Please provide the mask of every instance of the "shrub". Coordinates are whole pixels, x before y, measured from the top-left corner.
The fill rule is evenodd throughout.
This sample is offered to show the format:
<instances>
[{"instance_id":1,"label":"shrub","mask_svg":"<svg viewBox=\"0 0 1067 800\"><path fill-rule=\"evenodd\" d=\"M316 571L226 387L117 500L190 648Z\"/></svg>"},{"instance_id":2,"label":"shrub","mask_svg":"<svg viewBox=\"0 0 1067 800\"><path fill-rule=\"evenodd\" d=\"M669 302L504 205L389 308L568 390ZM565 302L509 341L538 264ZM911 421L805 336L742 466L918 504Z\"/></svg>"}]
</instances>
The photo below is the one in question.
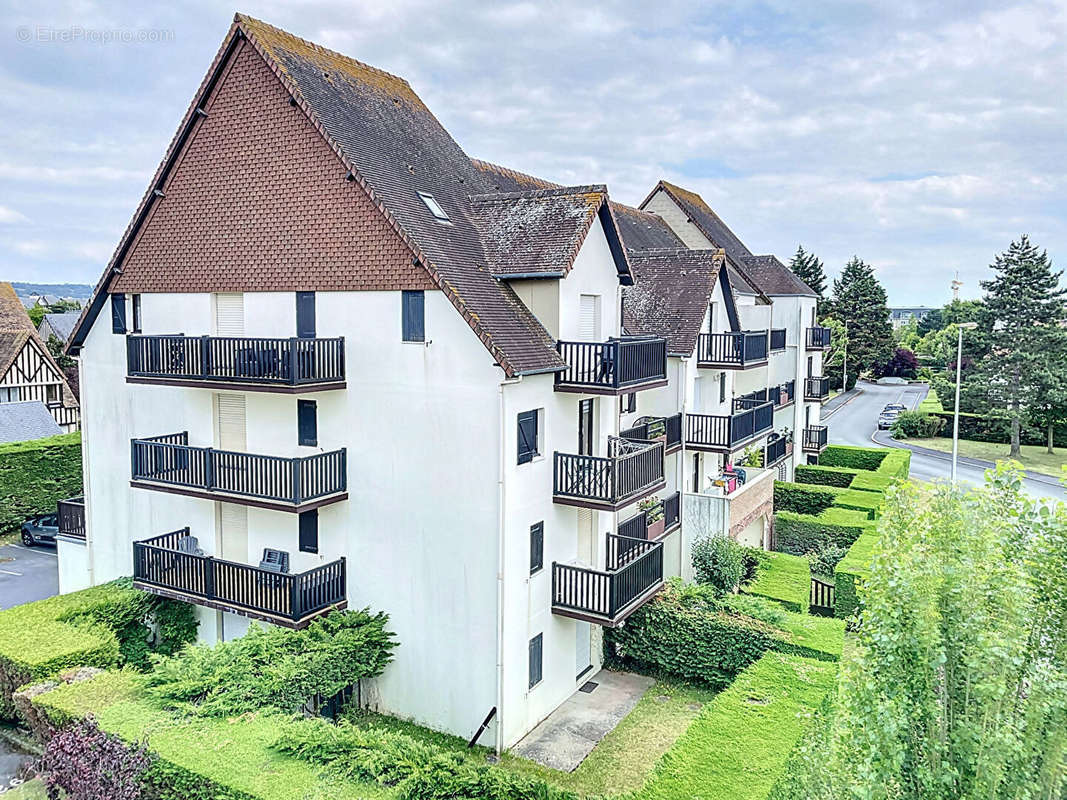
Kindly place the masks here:
<instances>
[{"instance_id":1,"label":"shrub","mask_svg":"<svg viewBox=\"0 0 1067 800\"><path fill-rule=\"evenodd\" d=\"M837 495L832 489L814 485L808 485L779 481L774 481L774 511L787 511L799 514L817 515L833 505Z\"/></svg>"},{"instance_id":2,"label":"shrub","mask_svg":"<svg viewBox=\"0 0 1067 800\"><path fill-rule=\"evenodd\" d=\"M44 753L35 768L42 774L50 797L58 797L59 790L78 800L139 800L142 796L141 776L151 764L152 758L143 745L127 745L118 738L103 732L92 720L87 718L59 731L48 742Z\"/></svg>"},{"instance_id":3,"label":"shrub","mask_svg":"<svg viewBox=\"0 0 1067 800\"><path fill-rule=\"evenodd\" d=\"M297 631L274 627L264 630L254 626L245 637L211 646L201 645L190 647L171 657L153 657L154 669L143 678L147 694L167 708L209 716L224 716L271 708L296 714L306 702L317 695L330 697L361 679L379 676L391 659L396 644L393 634L386 630L387 616L383 613L373 615L365 610L336 612L314 620L305 630Z\"/></svg>"},{"instance_id":4,"label":"shrub","mask_svg":"<svg viewBox=\"0 0 1067 800\"><path fill-rule=\"evenodd\" d=\"M855 469L820 465L799 465L795 468L794 476L797 483L815 485L823 485L841 488L849 488L860 471Z\"/></svg>"},{"instance_id":5,"label":"shrub","mask_svg":"<svg viewBox=\"0 0 1067 800\"><path fill-rule=\"evenodd\" d=\"M870 520L877 518L884 503L884 494L880 492L861 490L846 489L837 491L834 506L836 508L862 511Z\"/></svg>"},{"instance_id":6,"label":"shrub","mask_svg":"<svg viewBox=\"0 0 1067 800\"><path fill-rule=\"evenodd\" d=\"M834 575L837 565L845 556L848 552L848 548L844 548L833 544L829 544L808 552L806 556L811 574L823 577L829 577Z\"/></svg>"},{"instance_id":7,"label":"shrub","mask_svg":"<svg viewBox=\"0 0 1067 800\"><path fill-rule=\"evenodd\" d=\"M742 586L742 591L748 594L764 597L780 603L788 609L800 613L808 613L811 582L811 573L807 559L784 553L767 553L767 566L759 570L755 580Z\"/></svg>"},{"instance_id":8,"label":"shrub","mask_svg":"<svg viewBox=\"0 0 1067 800\"><path fill-rule=\"evenodd\" d=\"M742 550L743 572L741 582L746 583L755 579L760 569L768 566L770 554L761 548L748 546L742 546Z\"/></svg>"},{"instance_id":9,"label":"shrub","mask_svg":"<svg viewBox=\"0 0 1067 800\"><path fill-rule=\"evenodd\" d=\"M195 611L188 604L164 599L133 588L129 578L107 584L22 605L0 612L0 718L13 719L12 693L20 686L77 666L114 667L127 664L143 669L150 651L170 653L196 637Z\"/></svg>"},{"instance_id":10,"label":"shrub","mask_svg":"<svg viewBox=\"0 0 1067 800\"><path fill-rule=\"evenodd\" d=\"M25 519L36 514L54 512L57 501L82 494L82 466L80 433L75 432L37 440L0 445L0 534L17 531Z\"/></svg>"},{"instance_id":11,"label":"shrub","mask_svg":"<svg viewBox=\"0 0 1067 800\"><path fill-rule=\"evenodd\" d=\"M777 512L775 519L775 528L776 550L801 557L810 551L832 545L839 547L850 547L867 528L869 521L865 512L830 507L817 516L798 514L791 512Z\"/></svg>"},{"instance_id":12,"label":"shrub","mask_svg":"<svg viewBox=\"0 0 1067 800\"><path fill-rule=\"evenodd\" d=\"M945 425L945 421L939 417L919 411L903 411L893 423L891 430L892 434L895 438L931 438L938 435Z\"/></svg>"},{"instance_id":13,"label":"shrub","mask_svg":"<svg viewBox=\"0 0 1067 800\"><path fill-rule=\"evenodd\" d=\"M967 440L1007 444L1010 440L1010 420L1003 416L985 413L967 413L961 412L959 416L960 438ZM1047 433L1044 429L1028 424L1024 424L1020 435L1021 443L1025 445L1043 445L1047 443ZM1054 426L1054 441L1059 442L1067 441L1067 420L1058 420ZM946 429L950 430L953 423L953 414L951 408L935 414L945 421Z\"/></svg>"},{"instance_id":14,"label":"shrub","mask_svg":"<svg viewBox=\"0 0 1067 800\"><path fill-rule=\"evenodd\" d=\"M696 540L692 547L692 561L696 582L710 586L720 595L733 591L741 581L745 572L745 559L743 547L727 537L711 536Z\"/></svg>"},{"instance_id":15,"label":"shrub","mask_svg":"<svg viewBox=\"0 0 1067 800\"><path fill-rule=\"evenodd\" d=\"M930 388L927 395L920 403L917 410L923 413L930 414L944 411L944 410L937 393L933 388Z\"/></svg>"},{"instance_id":16,"label":"shrub","mask_svg":"<svg viewBox=\"0 0 1067 800\"><path fill-rule=\"evenodd\" d=\"M829 445L819 457L820 465L873 471L878 469L886 455L891 451L887 448L874 448L840 445Z\"/></svg>"}]
</instances>

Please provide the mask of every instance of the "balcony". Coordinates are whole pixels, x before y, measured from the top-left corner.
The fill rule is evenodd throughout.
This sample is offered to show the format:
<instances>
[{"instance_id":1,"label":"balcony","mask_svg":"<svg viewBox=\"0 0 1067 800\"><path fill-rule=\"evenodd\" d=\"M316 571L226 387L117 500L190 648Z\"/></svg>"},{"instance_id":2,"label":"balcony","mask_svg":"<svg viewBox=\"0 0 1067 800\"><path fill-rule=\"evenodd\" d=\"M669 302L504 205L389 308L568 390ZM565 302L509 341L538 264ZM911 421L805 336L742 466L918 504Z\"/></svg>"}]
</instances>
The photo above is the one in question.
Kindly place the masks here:
<instances>
[{"instance_id":1,"label":"balcony","mask_svg":"<svg viewBox=\"0 0 1067 800\"><path fill-rule=\"evenodd\" d=\"M687 414L685 429L685 439L687 447L695 450L728 453L735 451L771 429L773 425L773 406L771 402L737 400L734 405L740 409L730 416L695 414Z\"/></svg>"},{"instance_id":2,"label":"balcony","mask_svg":"<svg viewBox=\"0 0 1067 800\"><path fill-rule=\"evenodd\" d=\"M169 335L128 335L127 340L127 382L288 393L303 393L345 388L344 338L266 338Z\"/></svg>"},{"instance_id":3,"label":"balcony","mask_svg":"<svg viewBox=\"0 0 1067 800\"><path fill-rule=\"evenodd\" d=\"M654 596L663 585L663 543L619 536L607 535L607 569L603 571L572 564L552 563L552 613L610 627L619 627L626 618Z\"/></svg>"},{"instance_id":4,"label":"balcony","mask_svg":"<svg viewBox=\"0 0 1067 800\"><path fill-rule=\"evenodd\" d=\"M680 527L680 510L681 494L677 492L672 495L658 501L657 506L637 514L618 525L618 535L627 539L648 540L656 540L671 533ZM647 521L649 514L661 509L663 513L663 529L658 533L653 530L650 534L650 528Z\"/></svg>"},{"instance_id":5,"label":"balcony","mask_svg":"<svg viewBox=\"0 0 1067 800\"><path fill-rule=\"evenodd\" d=\"M619 395L667 385L666 363L667 365L666 339L651 337L627 337L602 343L557 341L557 350L568 365L567 369L556 374L556 391L589 394Z\"/></svg>"},{"instance_id":6,"label":"balcony","mask_svg":"<svg viewBox=\"0 0 1067 800\"><path fill-rule=\"evenodd\" d=\"M57 502L58 534L68 539L84 542L86 537L86 521L84 497L77 497Z\"/></svg>"},{"instance_id":7,"label":"balcony","mask_svg":"<svg viewBox=\"0 0 1067 800\"><path fill-rule=\"evenodd\" d=\"M713 333L699 334L697 350L699 368L737 369L742 370L767 364L768 359L769 337L768 331L747 331L743 332Z\"/></svg>"},{"instance_id":8,"label":"balcony","mask_svg":"<svg viewBox=\"0 0 1067 800\"><path fill-rule=\"evenodd\" d=\"M823 327L807 327L805 337L807 350L825 350L829 348L831 344L831 329Z\"/></svg>"},{"instance_id":9,"label":"balcony","mask_svg":"<svg viewBox=\"0 0 1067 800\"><path fill-rule=\"evenodd\" d=\"M819 402L826 400L830 396L829 378L823 377L807 377L804 382L804 400Z\"/></svg>"},{"instance_id":10,"label":"balcony","mask_svg":"<svg viewBox=\"0 0 1067 800\"><path fill-rule=\"evenodd\" d=\"M291 512L302 512L347 499L345 449L302 457L280 457L189 446L187 432L131 441L131 486Z\"/></svg>"},{"instance_id":11,"label":"balcony","mask_svg":"<svg viewBox=\"0 0 1067 800\"><path fill-rule=\"evenodd\" d=\"M768 439L764 449L763 458L763 466L767 468L774 466L788 457L792 455L793 447L792 442L780 435L776 434L771 434Z\"/></svg>"},{"instance_id":12,"label":"balcony","mask_svg":"<svg viewBox=\"0 0 1067 800\"><path fill-rule=\"evenodd\" d=\"M648 416L640 418L635 426L620 432L621 438L636 441L665 441L665 454L672 454L681 448L682 417L680 413L669 417L656 417Z\"/></svg>"},{"instance_id":13,"label":"balcony","mask_svg":"<svg viewBox=\"0 0 1067 800\"><path fill-rule=\"evenodd\" d=\"M770 331L769 348L771 352L780 352L786 350L786 329L771 329Z\"/></svg>"},{"instance_id":14,"label":"balcony","mask_svg":"<svg viewBox=\"0 0 1067 800\"><path fill-rule=\"evenodd\" d=\"M293 574L273 571L181 550L183 543L190 541L189 528L133 543L134 585L142 590L165 597L237 614L290 628L304 628L315 618L347 606L345 558L330 562L305 572Z\"/></svg>"},{"instance_id":15,"label":"balcony","mask_svg":"<svg viewBox=\"0 0 1067 800\"><path fill-rule=\"evenodd\" d=\"M808 453L817 454L826 449L828 442L828 430L827 426L821 425L807 426L803 431L802 446L803 452Z\"/></svg>"},{"instance_id":16,"label":"balcony","mask_svg":"<svg viewBox=\"0 0 1067 800\"><path fill-rule=\"evenodd\" d=\"M736 398L735 403L739 400L763 402L771 402L776 410L786 407L795 401L795 381L789 381L776 386L755 391Z\"/></svg>"},{"instance_id":17,"label":"balcony","mask_svg":"<svg viewBox=\"0 0 1067 800\"><path fill-rule=\"evenodd\" d=\"M608 511L618 510L660 489L665 485L664 472L664 454L665 446L663 442L635 441L612 437L608 441L609 456L605 457L559 453L554 453L554 503Z\"/></svg>"}]
</instances>

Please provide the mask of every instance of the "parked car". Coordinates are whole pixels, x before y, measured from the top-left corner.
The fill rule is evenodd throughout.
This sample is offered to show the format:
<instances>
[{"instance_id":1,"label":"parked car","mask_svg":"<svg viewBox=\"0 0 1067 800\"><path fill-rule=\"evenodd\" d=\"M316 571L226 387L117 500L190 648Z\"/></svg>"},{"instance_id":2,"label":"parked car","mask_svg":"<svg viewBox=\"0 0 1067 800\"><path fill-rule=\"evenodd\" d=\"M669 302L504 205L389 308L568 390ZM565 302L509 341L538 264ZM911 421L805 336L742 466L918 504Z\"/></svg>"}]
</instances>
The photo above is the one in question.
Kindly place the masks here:
<instances>
[{"instance_id":1,"label":"parked car","mask_svg":"<svg viewBox=\"0 0 1067 800\"><path fill-rule=\"evenodd\" d=\"M56 535L58 531L58 513L50 513L32 517L23 522L21 529L21 541L25 546L30 547L41 543L54 544Z\"/></svg>"},{"instance_id":2,"label":"parked car","mask_svg":"<svg viewBox=\"0 0 1067 800\"><path fill-rule=\"evenodd\" d=\"M884 406L883 412L894 411L902 412L908 409L904 404L900 403L889 403Z\"/></svg>"},{"instance_id":3,"label":"parked car","mask_svg":"<svg viewBox=\"0 0 1067 800\"><path fill-rule=\"evenodd\" d=\"M877 428L880 430L889 430L900 414L899 410L893 409L893 410L884 411L879 415Z\"/></svg>"}]
</instances>

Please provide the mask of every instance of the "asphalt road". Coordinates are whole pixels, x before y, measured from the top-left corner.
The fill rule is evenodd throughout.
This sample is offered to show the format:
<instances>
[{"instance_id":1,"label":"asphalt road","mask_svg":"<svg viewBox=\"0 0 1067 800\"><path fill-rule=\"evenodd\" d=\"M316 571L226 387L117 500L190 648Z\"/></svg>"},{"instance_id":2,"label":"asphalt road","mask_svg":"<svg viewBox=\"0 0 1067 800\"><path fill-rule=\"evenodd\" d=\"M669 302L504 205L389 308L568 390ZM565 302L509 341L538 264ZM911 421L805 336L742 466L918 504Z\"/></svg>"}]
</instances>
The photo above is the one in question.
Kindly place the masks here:
<instances>
[{"instance_id":1,"label":"asphalt road","mask_svg":"<svg viewBox=\"0 0 1067 800\"><path fill-rule=\"evenodd\" d=\"M918 385L883 385L861 382L857 386L858 392L843 402L836 398L828 403L823 412L823 419L829 430L829 441L833 443L862 446L900 446L884 431L877 431L877 416L887 403L899 402L914 410L925 395L927 387ZM949 479L951 474L951 455L908 448L912 449L911 476L921 480ZM1038 497L1067 500L1067 495L1053 477L1024 480L1024 487L1027 492ZM975 484L984 483L984 471L991 465L983 461L961 458L958 463L958 477L960 481Z\"/></svg>"},{"instance_id":2,"label":"asphalt road","mask_svg":"<svg viewBox=\"0 0 1067 800\"><path fill-rule=\"evenodd\" d=\"M32 548L28 548L20 544L0 546L0 610L24 603L49 597L58 593L58 562L55 547L39 545Z\"/></svg>"}]
</instances>

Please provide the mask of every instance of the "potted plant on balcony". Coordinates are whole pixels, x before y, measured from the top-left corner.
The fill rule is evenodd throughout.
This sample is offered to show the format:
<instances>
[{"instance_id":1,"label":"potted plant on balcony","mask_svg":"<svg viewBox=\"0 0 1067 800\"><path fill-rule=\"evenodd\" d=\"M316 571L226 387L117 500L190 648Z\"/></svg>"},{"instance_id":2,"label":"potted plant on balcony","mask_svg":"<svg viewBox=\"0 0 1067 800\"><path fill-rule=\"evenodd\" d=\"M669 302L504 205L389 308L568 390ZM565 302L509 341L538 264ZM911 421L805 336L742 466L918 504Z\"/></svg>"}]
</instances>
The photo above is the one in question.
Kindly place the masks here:
<instances>
[{"instance_id":1,"label":"potted plant on balcony","mask_svg":"<svg viewBox=\"0 0 1067 800\"><path fill-rule=\"evenodd\" d=\"M759 468L763 466L763 449L754 445L745 449L742 457L737 464L744 467Z\"/></svg>"},{"instance_id":2,"label":"potted plant on balcony","mask_svg":"<svg viewBox=\"0 0 1067 800\"><path fill-rule=\"evenodd\" d=\"M652 418L647 424L648 438L653 441L666 443L666 420L663 418Z\"/></svg>"},{"instance_id":3,"label":"potted plant on balcony","mask_svg":"<svg viewBox=\"0 0 1067 800\"><path fill-rule=\"evenodd\" d=\"M657 539L663 535L665 526L664 509L663 503L656 498L650 497L641 501L638 505L639 510L645 514L646 524L646 538L650 540Z\"/></svg>"}]
</instances>

